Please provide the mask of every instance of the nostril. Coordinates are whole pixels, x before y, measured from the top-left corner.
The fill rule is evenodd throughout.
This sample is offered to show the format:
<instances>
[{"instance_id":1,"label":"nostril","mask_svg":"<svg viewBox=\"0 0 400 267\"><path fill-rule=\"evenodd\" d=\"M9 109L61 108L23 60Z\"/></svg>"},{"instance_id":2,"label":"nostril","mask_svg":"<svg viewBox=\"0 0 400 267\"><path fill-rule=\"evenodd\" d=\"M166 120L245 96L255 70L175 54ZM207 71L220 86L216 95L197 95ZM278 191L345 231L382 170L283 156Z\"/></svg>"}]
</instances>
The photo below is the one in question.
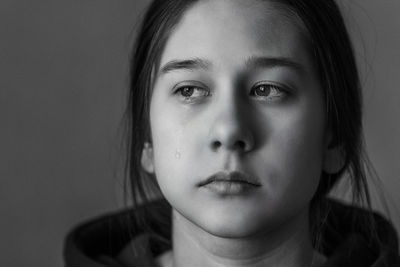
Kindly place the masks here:
<instances>
[{"instance_id":1,"label":"nostril","mask_svg":"<svg viewBox=\"0 0 400 267\"><path fill-rule=\"evenodd\" d=\"M230 145L227 144L227 149L229 149L241 151L245 151L247 146L245 142L241 140L239 140ZM211 146L212 150L216 151L216 150L220 149L223 145L223 143L217 140L213 142L212 142Z\"/></svg>"},{"instance_id":2,"label":"nostril","mask_svg":"<svg viewBox=\"0 0 400 267\"><path fill-rule=\"evenodd\" d=\"M244 141L240 140L239 140L234 144L236 145L234 145L236 149L239 149L240 151L244 151L246 147L246 145Z\"/></svg>"},{"instance_id":3,"label":"nostril","mask_svg":"<svg viewBox=\"0 0 400 267\"><path fill-rule=\"evenodd\" d=\"M212 142L212 149L215 150L219 149L222 145L223 144L219 141L216 141Z\"/></svg>"}]
</instances>

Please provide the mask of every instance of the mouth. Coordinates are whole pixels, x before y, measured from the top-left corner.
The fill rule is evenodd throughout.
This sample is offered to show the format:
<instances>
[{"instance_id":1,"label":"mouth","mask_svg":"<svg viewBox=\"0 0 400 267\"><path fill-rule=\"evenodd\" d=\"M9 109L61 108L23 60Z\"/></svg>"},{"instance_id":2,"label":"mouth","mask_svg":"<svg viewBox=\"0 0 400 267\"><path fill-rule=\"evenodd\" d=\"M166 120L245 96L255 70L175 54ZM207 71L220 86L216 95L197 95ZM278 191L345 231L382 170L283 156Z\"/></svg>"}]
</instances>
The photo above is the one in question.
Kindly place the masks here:
<instances>
[{"instance_id":1,"label":"mouth","mask_svg":"<svg viewBox=\"0 0 400 267\"><path fill-rule=\"evenodd\" d=\"M198 185L199 187L203 187L215 193L225 195L239 194L247 192L261 186L261 184L258 179L241 172L235 171L233 172L219 172L212 175L202 181Z\"/></svg>"}]
</instances>

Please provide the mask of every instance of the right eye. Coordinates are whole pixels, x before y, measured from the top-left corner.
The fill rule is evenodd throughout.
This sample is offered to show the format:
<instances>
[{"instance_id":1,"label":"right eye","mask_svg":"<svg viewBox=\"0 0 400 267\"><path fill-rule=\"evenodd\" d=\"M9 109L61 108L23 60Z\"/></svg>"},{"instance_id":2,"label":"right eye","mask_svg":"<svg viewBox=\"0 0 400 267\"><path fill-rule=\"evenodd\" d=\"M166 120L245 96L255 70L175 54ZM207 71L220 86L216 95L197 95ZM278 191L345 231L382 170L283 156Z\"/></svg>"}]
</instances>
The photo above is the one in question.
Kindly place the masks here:
<instances>
[{"instance_id":1,"label":"right eye","mask_svg":"<svg viewBox=\"0 0 400 267\"><path fill-rule=\"evenodd\" d=\"M191 102L202 99L202 98L207 97L211 95L209 90L205 88L199 86L193 85L182 85L184 86L177 87L174 92L174 94L178 95L179 97L183 98L183 101L190 102Z\"/></svg>"}]
</instances>

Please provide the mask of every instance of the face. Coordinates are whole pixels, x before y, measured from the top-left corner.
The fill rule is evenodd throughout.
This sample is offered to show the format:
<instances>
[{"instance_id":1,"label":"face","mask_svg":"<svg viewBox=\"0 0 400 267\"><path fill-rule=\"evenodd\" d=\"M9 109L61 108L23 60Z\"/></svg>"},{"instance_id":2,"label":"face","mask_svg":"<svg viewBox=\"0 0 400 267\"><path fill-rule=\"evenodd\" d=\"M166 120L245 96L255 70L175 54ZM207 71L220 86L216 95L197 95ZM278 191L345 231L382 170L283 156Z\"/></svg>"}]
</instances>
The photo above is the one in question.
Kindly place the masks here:
<instances>
[{"instance_id":1,"label":"face","mask_svg":"<svg viewBox=\"0 0 400 267\"><path fill-rule=\"evenodd\" d=\"M208 232L218 236L231 237L246 237L270 229L297 216L305 211L318 185L327 141L323 95L311 60L300 24L285 11L265 1L219 1L200 1L188 10L167 41L156 76L150 107L150 125L152 133L152 153L147 153L147 170L155 173L162 192L178 214Z\"/></svg>"}]
</instances>

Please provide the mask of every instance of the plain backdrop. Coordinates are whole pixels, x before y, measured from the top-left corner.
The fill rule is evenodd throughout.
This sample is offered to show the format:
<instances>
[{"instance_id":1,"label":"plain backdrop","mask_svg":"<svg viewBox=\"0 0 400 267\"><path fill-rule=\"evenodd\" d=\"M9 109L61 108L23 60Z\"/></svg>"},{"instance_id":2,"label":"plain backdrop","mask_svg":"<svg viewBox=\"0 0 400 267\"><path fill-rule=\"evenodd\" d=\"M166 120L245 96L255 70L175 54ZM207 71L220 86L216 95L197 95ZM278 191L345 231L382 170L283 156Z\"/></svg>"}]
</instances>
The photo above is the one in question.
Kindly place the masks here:
<instances>
[{"instance_id":1,"label":"plain backdrop","mask_svg":"<svg viewBox=\"0 0 400 267\"><path fill-rule=\"evenodd\" d=\"M0 0L0 266L10 267L33 266L62 266L62 249L64 236L72 226L99 214L122 207L121 149L120 144L121 121L127 94L129 54L135 26L148 1L125 0ZM398 207L400 203L400 118L400 4L399 0L340 0L356 47L365 93L365 130L367 146L371 159L381 179L395 226L400 230L400 224ZM374 206L382 211L382 205L374 198Z\"/></svg>"}]
</instances>

